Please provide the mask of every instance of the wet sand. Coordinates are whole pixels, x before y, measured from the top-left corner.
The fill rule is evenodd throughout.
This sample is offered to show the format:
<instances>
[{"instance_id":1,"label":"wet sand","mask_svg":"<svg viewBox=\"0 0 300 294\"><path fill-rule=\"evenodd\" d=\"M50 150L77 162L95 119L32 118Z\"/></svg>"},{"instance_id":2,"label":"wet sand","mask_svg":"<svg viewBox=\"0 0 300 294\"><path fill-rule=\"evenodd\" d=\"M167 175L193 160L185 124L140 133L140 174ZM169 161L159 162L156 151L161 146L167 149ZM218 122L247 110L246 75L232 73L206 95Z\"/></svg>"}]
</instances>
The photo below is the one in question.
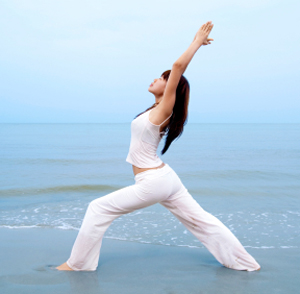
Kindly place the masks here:
<instances>
[{"instance_id":1,"label":"wet sand","mask_svg":"<svg viewBox=\"0 0 300 294\"><path fill-rule=\"evenodd\" d=\"M22 229L14 229L0 228L0 258L1 262L0 273L0 289L2 294L18 293L27 294L44 293L90 293L112 294L119 293L125 294L146 293L166 293L171 294L192 293L261 293L298 293L300 285L299 273L300 253L300 248L272 249L246 249L258 262L262 267L260 271L249 272L232 270L224 267L204 248L194 248L154 245L107 239L103 240L97 272L87 272L59 271L54 268L66 261L69 256L78 231L40 228Z\"/></svg>"}]
</instances>

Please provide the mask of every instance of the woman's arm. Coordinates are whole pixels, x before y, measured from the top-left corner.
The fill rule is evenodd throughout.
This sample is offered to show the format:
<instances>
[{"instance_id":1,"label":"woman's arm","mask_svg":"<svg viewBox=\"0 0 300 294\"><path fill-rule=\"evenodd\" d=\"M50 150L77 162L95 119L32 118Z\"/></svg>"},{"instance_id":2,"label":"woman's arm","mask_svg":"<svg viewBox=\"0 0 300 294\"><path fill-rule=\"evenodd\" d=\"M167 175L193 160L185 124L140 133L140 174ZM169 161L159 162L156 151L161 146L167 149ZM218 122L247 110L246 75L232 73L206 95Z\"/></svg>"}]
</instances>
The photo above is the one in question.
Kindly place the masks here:
<instances>
[{"instance_id":1,"label":"woman's arm","mask_svg":"<svg viewBox=\"0 0 300 294\"><path fill-rule=\"evenodd\" d=\"M160 103L162 107L165 111L166 115L171 115L175 103L176 95L176 89L182 74L184 73L188 65L195 54L199 48L203 45L210 44L213 39L208 39L209 34L213 28L213 24L209 21L201 26L201 27L196 34L194 39L188 48L179 58L173 65L166 87L162 101Z\"/></svg>"},{"instance_id":2,"label":"woman's arm","mask_svg":"<svg viewBox=\"0 0 300 294\"><path fill-rule=\"evenodd\" d=\"M213 28L213 24L210 21L205 24L203 24L196 34L194 39L190 46L188 48L180 57L174 64L180 71L181 69L182 74L183 74L191 60L199 48L203 45L205 45L210 44L213 39L208 39L209 34Z\"/></svg>"}]
</instances>

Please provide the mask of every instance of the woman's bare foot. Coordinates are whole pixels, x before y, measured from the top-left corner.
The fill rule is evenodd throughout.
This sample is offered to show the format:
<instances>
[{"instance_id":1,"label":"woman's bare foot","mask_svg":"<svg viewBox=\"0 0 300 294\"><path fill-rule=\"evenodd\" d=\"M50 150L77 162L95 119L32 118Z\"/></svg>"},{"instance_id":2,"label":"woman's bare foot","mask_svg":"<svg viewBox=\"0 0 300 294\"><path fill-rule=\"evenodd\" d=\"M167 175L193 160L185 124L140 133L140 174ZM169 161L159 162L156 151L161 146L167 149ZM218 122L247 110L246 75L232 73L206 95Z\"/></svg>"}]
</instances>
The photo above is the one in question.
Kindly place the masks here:
<instances>
[{"instance_id":1,"label":"woman's bare foot","mask_svg":"<svg viewBox=\"0 0 300 294\"><path fill-rule=\"evenodd\" d=\"M55 268L59 270L64 270L73 271L73 269L72 269L68 266L66 262L61 265Z\"/></svg>"}]
</instances>

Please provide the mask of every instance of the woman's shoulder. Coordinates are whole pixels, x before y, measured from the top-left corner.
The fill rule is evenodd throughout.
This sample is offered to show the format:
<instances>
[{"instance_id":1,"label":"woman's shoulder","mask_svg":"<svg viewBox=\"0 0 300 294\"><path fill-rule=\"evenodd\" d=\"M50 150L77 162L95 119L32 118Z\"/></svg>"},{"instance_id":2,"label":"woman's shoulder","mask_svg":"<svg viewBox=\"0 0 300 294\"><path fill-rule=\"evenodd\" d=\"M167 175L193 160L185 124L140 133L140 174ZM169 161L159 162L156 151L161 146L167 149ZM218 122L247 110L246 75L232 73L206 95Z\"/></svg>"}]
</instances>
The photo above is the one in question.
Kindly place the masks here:
<instances>
[{"instance_id":1,"label":"woman's shoulder","mask_svg":"<svg viewBox=\"0 0 300 294\"><path fill-rule=\"evenodd\" d=\"M150 122L154 124L159 125L164 121L170 117L169 113L168 113L162 108L158 106L156 106L156 107L150 110L149 113L149 118Z\"/></svg>"}]
</instances>

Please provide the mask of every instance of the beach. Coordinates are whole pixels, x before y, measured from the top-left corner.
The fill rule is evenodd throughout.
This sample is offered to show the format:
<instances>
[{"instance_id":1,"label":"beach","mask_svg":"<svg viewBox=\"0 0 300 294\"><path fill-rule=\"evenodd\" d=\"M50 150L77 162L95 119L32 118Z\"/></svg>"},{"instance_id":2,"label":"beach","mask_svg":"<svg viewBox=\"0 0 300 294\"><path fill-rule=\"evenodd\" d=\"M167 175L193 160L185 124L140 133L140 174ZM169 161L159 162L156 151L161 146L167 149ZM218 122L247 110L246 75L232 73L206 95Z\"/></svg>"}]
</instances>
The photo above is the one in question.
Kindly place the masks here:
<instances>
[{"instance_id":1,"label":"beach","mask_svg":"<svg viewBox=\"0 0 300 294\"><path fill-rule=\"evenodd\" d=\"M108 239L104 239L97 270L92 272L59 271L54 268L67 260L69 256L71 247L77 235L76 231L40 228L24 229L13 229L0 228L1 237L0 254L1 263L0 274L0 284L1 292L6 294L19 293L26 294L45 293L101 293L105 294L116 293L132 294L139 293L179 293L244 293L297 293L300 285L299 272L300 252L299 248L282 250L283 249L268 249L264 250L248 249L249 253L254 256L261 266L261 270L252 272L231 270L223 266L204 248L194 248L146 244Z\"/></svg>"},{"instance_id":2,"label":"beach","mask_svg":"<svg viewBox=\"0 0 300 294\"><path fill-rule=\"evenodd\" d=\"M226 268L217 261L197 238L188 231L178 219L162 206L158 204L124 215L116 219L105 233L97 272L63 272L53 269L68 259L89 203L93 200L134 183L132 168L125 160L128 151L130 138L130 124L1 124L0 167L0 255L1 259L0 278L1 293L165 293L296 293L299 287L300 201L300 124L188 124L180 140L174 142L166 154L160 155L164 140L160 143L157 154L176 172L187 189L202 208L215 216L226 225L261 266L261 270L256 272L238 271Z\"/></svg>"}]
</instances>

